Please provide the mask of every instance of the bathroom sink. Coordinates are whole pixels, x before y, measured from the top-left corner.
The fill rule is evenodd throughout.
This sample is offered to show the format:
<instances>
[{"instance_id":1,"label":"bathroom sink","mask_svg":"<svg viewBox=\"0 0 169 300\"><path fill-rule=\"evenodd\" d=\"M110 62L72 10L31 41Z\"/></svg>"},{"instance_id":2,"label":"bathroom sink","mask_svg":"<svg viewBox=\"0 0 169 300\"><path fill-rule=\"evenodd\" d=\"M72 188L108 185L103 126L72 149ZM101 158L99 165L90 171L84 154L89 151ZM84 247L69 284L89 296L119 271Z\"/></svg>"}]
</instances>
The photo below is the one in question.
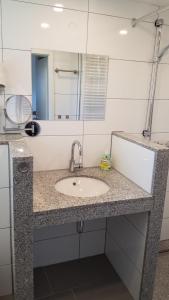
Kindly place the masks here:
<instances>
[{"instance_id":1,"label":"bathroom sink","mask_svg":"<svg viewBox=\"0 0 169 300\"><path fill-rule=\"evenodd\" d=\"M70 196L79 197L93 197L102 195L106 193L110 188L106 183L98 179L83 176L79 177L75 177L71 177L65 178L59 181L55 184L55 189L59 192L66 195Z\"/></svg>"}]
</instances>

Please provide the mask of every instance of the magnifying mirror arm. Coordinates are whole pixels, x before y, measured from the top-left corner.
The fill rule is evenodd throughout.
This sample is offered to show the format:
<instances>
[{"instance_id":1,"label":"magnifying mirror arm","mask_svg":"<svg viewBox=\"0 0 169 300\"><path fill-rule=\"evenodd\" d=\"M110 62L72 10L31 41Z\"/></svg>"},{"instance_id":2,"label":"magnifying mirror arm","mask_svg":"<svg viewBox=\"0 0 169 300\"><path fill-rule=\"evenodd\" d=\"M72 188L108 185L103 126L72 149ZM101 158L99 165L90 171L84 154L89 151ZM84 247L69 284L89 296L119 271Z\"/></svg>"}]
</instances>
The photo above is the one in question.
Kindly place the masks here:
<instances>
[{"instance_id":1,"label":"magnifying mirror arm","mask_svg":"<svg viewBox=\"0 0 169 300\"><path fill-rule=\"evenodd\" d=\"M15 128L6 128L5 126L3 127L4 131L9 132L14 131L18 131L16 132L21 131L31 131L34 135L35 129L34 125L32 125L32 128L19 128L21 127Z\"/></svg>"}]
</instances>

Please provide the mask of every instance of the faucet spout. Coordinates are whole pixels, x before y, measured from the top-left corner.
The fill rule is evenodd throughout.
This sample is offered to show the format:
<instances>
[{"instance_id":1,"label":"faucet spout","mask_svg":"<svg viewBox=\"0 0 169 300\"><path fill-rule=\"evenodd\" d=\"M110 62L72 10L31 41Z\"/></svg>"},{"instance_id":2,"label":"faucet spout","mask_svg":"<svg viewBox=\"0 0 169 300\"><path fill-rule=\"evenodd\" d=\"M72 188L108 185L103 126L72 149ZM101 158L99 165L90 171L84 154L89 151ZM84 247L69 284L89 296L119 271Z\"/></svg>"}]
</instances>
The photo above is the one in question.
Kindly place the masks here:
<instances>
[{"instance_id":1,"label":"faucet spout","mask_svg":"<svg viewBox=\"0 0 169 300\"><path fill-rule=\"evenodd\" d=\"M83 167L82 163L82 159L83 151L81 143L77 140L75 140L72 145L71 152L70 169L69 167L70 172L74 172L76 168L81 168ZM79 160L77 163L75 160L75 146L77 145L79 153Z\"/></svg>"}]
</instances>

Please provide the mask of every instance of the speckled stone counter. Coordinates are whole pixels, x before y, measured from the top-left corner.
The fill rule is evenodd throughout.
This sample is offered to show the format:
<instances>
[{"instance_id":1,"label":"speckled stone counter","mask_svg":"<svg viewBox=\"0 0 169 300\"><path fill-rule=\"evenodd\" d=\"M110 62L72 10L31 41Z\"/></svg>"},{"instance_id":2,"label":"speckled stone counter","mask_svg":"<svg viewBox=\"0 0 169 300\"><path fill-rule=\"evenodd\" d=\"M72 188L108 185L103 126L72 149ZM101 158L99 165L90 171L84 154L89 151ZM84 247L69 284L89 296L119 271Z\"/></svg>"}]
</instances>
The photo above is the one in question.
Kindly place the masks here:
<instances>
[{"instance_id":1,"label":"speckled stone counter","mask_svg":"<svg viewBox=\"0 0 169 300\"><path fill-rule=\"evenodd\" d=\"M67 170L50 171L34 172L34 199L33 203L34 223L36 227L44 225L48 225L64 223L97 218L106 216L106 217L114 215L126 214L147 211L151 210L153 206L153 197L135 184L119 173L115 170L107 171L102 171L98 168L85 168L87 169L82 169L72 174ZM107 193L98 197L80 198L68 196L60 193L55 189L55 183L61 179L69 176L84 176L101 179L108 184L110 188Z\"/></svg>"},{"instance_id":2,"label":"speckled stone counter","mask_svg":"<svg viewBox=\"0 0 169 300\"><path fill-rule=\"evenodd\" d=\"M32 244L33 234L33 225L37 227L48 225L66 223L81 220L129 214L148 211L149 215L146 243L142 276L142 281L140 291L140 300L152 300L153 286L155 274L163 212L169 160L169 151L166 147L152 143L144 139L140 139L136 136L123 133L112 133L117 136L130 142L139 144L140 146L151 150L155 152L154 172L153 176L152 195L147 193L135 184L114 170L108 173L102 172L96 168L84 169L76 174L102 179L110 185L110 190L105 194L100 197L86 198L74 198L62 195L55 191L54 185L56 181L64 177L71 176L68 171L63 170L46 172L37 172L33 174L33 159L23 140L17 137L17 139L0 137L0 143L9 144L11 163L11 169L13 172L13 177L11 177L12 211L13 237L13 262L14 286L15 300L33 300L33 264L32 260L33 256ZM33 195L33 183L34 185L34 198Z\"/></svg>"},{"instance_id":3,"label":"speckled stone counter","mask_svg":"<svg viewBox=\"0 0 169 300\"><path fill-rule=\"evenodd\" d=\"M22 136L18 134L10 134L4 135L0 135L0 145L8 144L10 157L10 172L11 218L11 238L12 250L13 286L15 298L16 300L25 299L33 299L33 272L32 274L33 266L33 220L32 216L33 210L33 158Z\"/></svg>"}]
</instances>

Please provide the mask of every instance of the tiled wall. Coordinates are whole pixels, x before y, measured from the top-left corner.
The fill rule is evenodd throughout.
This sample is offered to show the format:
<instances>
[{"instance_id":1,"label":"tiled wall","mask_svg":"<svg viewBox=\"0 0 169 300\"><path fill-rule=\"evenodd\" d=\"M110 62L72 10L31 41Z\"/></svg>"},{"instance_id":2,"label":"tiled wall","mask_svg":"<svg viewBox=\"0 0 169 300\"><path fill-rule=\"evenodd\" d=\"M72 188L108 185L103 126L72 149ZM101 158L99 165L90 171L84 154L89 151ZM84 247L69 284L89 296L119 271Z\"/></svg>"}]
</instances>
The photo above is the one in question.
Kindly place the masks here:
<instances>
[{"instance_id":1,"label":"tiled wall","mask_svg":"<svg viewBox=\"0 0 169 300\"><path fill-rule=\"evenodd\" d=\"M146 22L142 22L135 28L131 28L131 18L140 16L150 12L156 8L153 3L165 5L168 0L147 0L141 1L137 0L59 0L65 7L62 13L54 11L52 5L56 4L56 0L1 0L2 10L2 31L1 46L3 59L7 66L7 85L6 92L7 96L14 94L23 94L31 97L32 92L31 83L31 48L98 54L110 56L109 69L106 114L106 121L64 122L41 122L41 134L36 138L26 138L35 157L35 170L62 168L68 167L70 156L70 150L73 139L79 139L84 145L84 166L90 166L97 165L103 152L108 151L110 144L110 131L115 130L122 130L133 133L141 133L144 128L147 108L155 35L155 29L152 18ZM159 70L153 124L153 139L158 140L169 140L169 89L168 85L169 69L169 52L161 62ZM169 43L169 12L162 15L165 19L165 23L162 33L162 48ZM164 229L168 227L166 233L169 238L169 209L165 209L165 216L167 224ZM51 27L45 30L40 27L41 22L49 23ZM128 34L123 36L118 33L123 29L128 30Z\"/></svg>"}]
</instances>

